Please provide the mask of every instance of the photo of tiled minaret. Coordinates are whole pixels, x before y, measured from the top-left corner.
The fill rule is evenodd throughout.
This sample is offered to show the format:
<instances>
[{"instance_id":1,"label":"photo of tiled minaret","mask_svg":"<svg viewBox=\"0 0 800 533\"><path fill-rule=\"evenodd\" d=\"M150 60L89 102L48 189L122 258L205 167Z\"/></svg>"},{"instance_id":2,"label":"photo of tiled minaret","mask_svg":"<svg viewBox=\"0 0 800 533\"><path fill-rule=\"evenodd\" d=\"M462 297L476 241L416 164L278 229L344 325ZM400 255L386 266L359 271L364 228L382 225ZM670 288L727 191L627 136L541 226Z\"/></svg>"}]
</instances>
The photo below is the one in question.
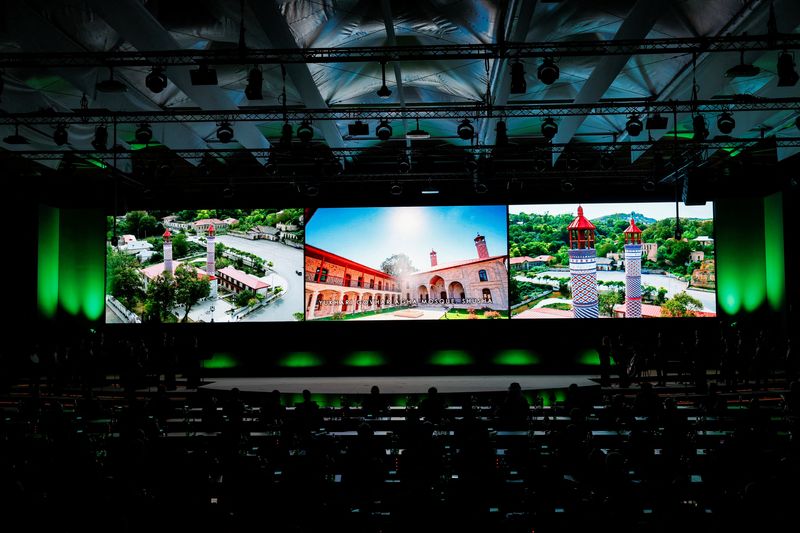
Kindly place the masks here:
<instances>
[{"instance_id":1,"label":"photo of tiled minaret","mask_svg":"<svg viewBox=\"0 0 800 533\"><path fill-rule=\"evenodd\" d=\"M579 205L576 218L568 225L569 243L569 265L570 269L573 310L575 318L598 318L599 314L595 241L595 225L584 216L583 208Z\"/></svg>"},{"instance_id":2,"label":"photo of tiled minaret","mask_svg":"<svg viewBox=\"0 0 800 533\"><path fill-rule=\"evenodd\" d=\"M633 218L631 218L629 227L623 232L625 241L624 251L625 269L625 317L630 318L641 318L641 270L642 244L642 231L637 227Z\"/></svg>"}]
</instances>

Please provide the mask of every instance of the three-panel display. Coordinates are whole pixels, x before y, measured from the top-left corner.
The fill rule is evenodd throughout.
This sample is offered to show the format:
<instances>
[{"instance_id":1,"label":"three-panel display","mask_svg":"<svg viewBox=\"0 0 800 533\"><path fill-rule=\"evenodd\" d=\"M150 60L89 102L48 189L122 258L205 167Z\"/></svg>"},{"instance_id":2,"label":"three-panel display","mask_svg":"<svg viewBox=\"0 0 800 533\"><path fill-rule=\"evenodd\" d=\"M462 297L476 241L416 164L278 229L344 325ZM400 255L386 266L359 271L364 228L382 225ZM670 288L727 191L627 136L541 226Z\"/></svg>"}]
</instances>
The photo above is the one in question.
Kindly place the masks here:
<instances>
[{"instance_id":1,"label":"three-panel display","mask_svg":"<svg viewBox=\"0 0 800 533\"><path fill-rule=\"evenodd\" d=\"M576 204L412 207L212 209L149 212L135 211L109 218L106 272L106 318L109 323L175 322L354 321L476 320L656 317L715 317L716 293L713 205L687 207L670 203L639 203L635 204Z\"/></svg>"}]
</instances>

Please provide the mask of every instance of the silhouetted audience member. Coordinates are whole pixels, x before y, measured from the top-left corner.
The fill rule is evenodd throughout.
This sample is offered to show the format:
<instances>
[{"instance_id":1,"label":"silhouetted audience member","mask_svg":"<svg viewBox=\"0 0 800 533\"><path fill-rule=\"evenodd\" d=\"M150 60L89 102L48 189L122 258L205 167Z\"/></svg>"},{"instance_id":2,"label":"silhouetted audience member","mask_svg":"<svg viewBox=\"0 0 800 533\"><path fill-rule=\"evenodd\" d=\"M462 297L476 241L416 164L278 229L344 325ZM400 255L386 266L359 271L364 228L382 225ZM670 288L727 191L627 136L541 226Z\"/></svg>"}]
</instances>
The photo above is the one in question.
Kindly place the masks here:
<instances>
[{"instance_id":1,"label":"silhouetted audience member","mask_svg":"<svg viewBox=\"0 0 800 533\"><path fill-rule=\"evenodd\" d=\"M286 414L286 408L281 402L281 396L279 390L272 390L269 395L265 396L264 400L261 406L260 419L261 423L267 426L281 426L285 420Z\"/></svg>"},{"instance_id":2,"label":"silhouetted audience member","mask_svg":"<svg viewBox=\"0 0 800 533\"><path fill-rule=\"evenodd\" d=\"M295 406L295 417L298 424L298 430L305 432L318 429L322 426L322 417L319 406L316 401L312 399L310 391L305 388L302 392L303 401Z\"/></svg>"},{"instance_id":3,"label":"silhouetted audience member","mask_svg":"<svg viewBox=\"0 0 800 533\"><path fill-rule=\"evenodd\" d=\"M503 402L498 409L498 419L501 424L510 428L526 428L529 416L530 405L527 399L522 392L521 385L517 382L512 382L509 387L507 393Z\"/></svg>"},{"instance_id":4,"label":"silhouetted audience member","mask_svg":"<svg viewBox=\"0 0 800 533\"><path fill-rule=\"evenodd\" d=\"M389 403L385 396L381 395L379 387L375 385L371 386L370 394L362 401L362 411L365 416L374 417L378 417L387 416L389 411Z\"/></svg>"},{"instance_id":5,"label":"silhouetted audience member","mask_svg":"<svg viewBox=\"0 0 800 533\"><path fill-rule=\"evenodd\" d=\"M426 420L436 424L440 423L445 415L446 405L445 401L438 393L438 389L435 387L429 387L426 398L420 403L419 410L420 416Z\"/></svg>"}]
</instances>

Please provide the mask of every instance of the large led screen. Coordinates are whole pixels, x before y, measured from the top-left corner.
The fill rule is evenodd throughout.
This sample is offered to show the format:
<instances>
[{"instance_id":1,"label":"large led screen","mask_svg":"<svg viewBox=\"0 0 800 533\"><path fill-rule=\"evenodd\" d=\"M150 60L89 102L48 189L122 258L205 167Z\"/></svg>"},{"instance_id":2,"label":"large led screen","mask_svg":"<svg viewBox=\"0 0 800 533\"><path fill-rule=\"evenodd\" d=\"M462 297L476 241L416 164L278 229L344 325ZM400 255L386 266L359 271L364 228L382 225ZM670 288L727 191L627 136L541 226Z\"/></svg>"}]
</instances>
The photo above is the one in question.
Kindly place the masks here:
<instances>
[{"instance_id":1,"label":"large led screen","mask_svg":"<svg viewBox=\"0 0 800 533\"><path fill-rule=\"evenodd\" d=\"M512 318L557 318L716 317L716 285L713 205L695 206L679 205L677 219L675 203L638 203L634 204L591 204L513 205L509 207L510 297Z\"/></svg>"},{"instance_id":2,"label":"large led screen","mask_svg":"<svg viewBox=\"0 0 800 533\"><path fill-rule=\"evenodd\" d=\"M303 320L303 276L304 212L299 208L272 209L194 210L166 211L131 211L121 216L108 218L106 277L106 322L111 323L176 322L190 323L288 321Z\"/></svg>"},{"instance_id":3,"label":"large led screen","mask_svg":"<svg viewBox=\"0 0 800 533\"><path fill-rule=\"evenodd\" d=\"M495 319L508 317L507 206L448 206L434 207L322 208L308 211L306 230L305 281L305 320L368 320Z\"/></svg>"}]
</instances>

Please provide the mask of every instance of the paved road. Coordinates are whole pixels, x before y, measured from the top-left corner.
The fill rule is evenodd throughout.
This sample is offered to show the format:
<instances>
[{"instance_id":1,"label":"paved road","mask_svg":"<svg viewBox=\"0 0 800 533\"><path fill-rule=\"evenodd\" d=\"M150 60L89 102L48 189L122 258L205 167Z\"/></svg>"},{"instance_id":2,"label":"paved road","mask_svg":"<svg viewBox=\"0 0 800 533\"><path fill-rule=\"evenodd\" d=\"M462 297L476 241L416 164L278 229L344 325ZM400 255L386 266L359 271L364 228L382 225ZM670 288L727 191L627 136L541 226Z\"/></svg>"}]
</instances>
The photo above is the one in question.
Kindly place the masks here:
<instances>
[{"instance_id":1,"label":"paved road","mask_svg":"<svg viewBox=\"0 0 800 533\"><path fill-rule=\"evenodd\" d=\"M227 235L216 235L216 241L230 247L254 254L274 264L273 269L276 274L286 280L287 287L284 296L267 306L244 317L241 321L294 321L293 313L303 311L304 284L303 275L298 276L295 271L304 272L304 254L302 249L298 249L272 241L262 240L251 240L239 237ZM262 278L270 283L270 273Z\"/></svg>"}]
</instances>

